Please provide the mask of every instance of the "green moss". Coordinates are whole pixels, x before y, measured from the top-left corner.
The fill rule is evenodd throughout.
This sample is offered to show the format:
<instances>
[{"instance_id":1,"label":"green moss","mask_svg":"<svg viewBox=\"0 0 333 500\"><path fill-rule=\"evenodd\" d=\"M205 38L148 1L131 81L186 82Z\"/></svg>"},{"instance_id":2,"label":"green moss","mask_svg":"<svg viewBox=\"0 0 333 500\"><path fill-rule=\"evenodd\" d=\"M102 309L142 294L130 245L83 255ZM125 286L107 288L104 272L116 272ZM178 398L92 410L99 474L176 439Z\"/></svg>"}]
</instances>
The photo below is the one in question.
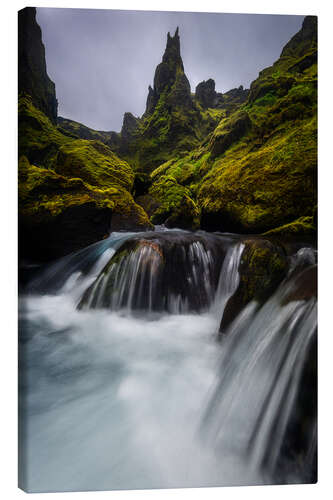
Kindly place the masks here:
<instances>
[{"instance_id":1,"label":"green moss","mask_svg":"<svg viewBox=\"0 0 333 500\"><path fill-rule=\"evenodd\" d=\"M102 186L106 188L118 185L128 190L131 190L134 182L134 173L128 163L120 159L105 145L97 141L78 140L67 143L60 146L54 168L59 174L65 175L71 177L79 177L93 186Z\"/></svg>"},{"instance_id":2,"label":"green moss","mask_svg":"<svg viewBox=\"0 0 333 500\"><path fill-rule=\"evenodd\" d=\"M249 240L245 242L245 248L243 252L240 267L240 288L242 296L242 301L244 305L252 299L261 300L266 300L266 299L286 274L288 267L287 259L282 249L274 245L269 240Z\"/></svg>"},{"instance_id":3,"label":"green moss","mask_svg":"<svg viewBox=\"0 0 333 500\"><path fill-rule=\"evenodd\" d=\"M166 89L161 94L152 114L144 117L139 127L137 140L132 141L124 155L129 163L139 170L152 171L169 160L171 156L176 157L182 156L195 149L217 125L221 117L225 116L225 110L211 108L204 110L196 101L185 106L179 103L179 99L174 97L172 91Z\"/></svg>"},{"instance_id":4,"label":"green moss","mask_svg":"<svg viewBox=\"0 0 333 500\"><path fill-rule=\"evenodd\" d=\"M151 227L147 215L141 207L135 203L129 191L133 187L134 173L130 166L125 161L121 160L104 144L98 141L76 139L63 135L42 112L33 106L29 96L24 96L19 101L19 214L26 220L44 223L58 216L70 207L78 207L91 203L97 210L110 209L113 214L118 214L125 225L132 221L134 227Z\"/></svg>"},{"instance_id":5,"label":"green moss","mask_svg":"<svg viewBox=\"0 0 333 500\"><path fill-rule=\"evenodd\" d=\"M79 177L93 186L109 188L113 186L118 185L128 190L132 189L134 178L134 173L128 163L120 159L104 144L98 141L92 141L72 138L62 134L41 111L34 107L29 97L25 96L19 100L19 154L27 156L32 164L45 168L49 168L66 177Z\"/></svg>"},{"instance_id":6,"label":"green moss","mask_svg":"<svg viewBox=\"0 0 333 500\"><path fill-rule=\"evenodd\" d=\"M314 237L316 233L316 229L313 218L312 216L304 216L306 217L301 217L289 223L279 227L270 230L265 233L265 235L274 236L286 237L293 236L310 236Z\"/></svg>"},{"instance_id":7,"label":"green moss","mask_svg":"<svg viewBox=\"0 0 333 500\"><path fill-rule=\"evenodd\" d=\"M298 49L295 56L289 51L272 66L261 72L257 80L252 84L248 101L243 108L222 119L203 149L212 153L205 162L208 167L202 180L198 182L197 195L198 204L202 211L202 220L205 227L233 231L260 233L279 226L283 226L302 217L311 217L317 201L316 173L317 169L317 84L316 65L312 59L304 72L290 72L290 68L301 60L309 53ZM245 111L252 123L236 134L235 125ZM298 39L301 45L308 44L303 35ZM312 52L314 47L310 42Z\"/></svg>"},{"instance_id":8,"label":"green moss","mask_svg":"<svg viewBox=\"0 0 333 500\"><path fill-rule=\"evenodd\" d=\"M293 125L288 129L282 130L274 135L255 151L251 150L251 145L244 142L240 143L233 149L226 152L223 158L216 160L213 166L203 181L198 196L200 205L205 213L221 213L223 222L223 217L228 220L227 224L246 232L260 232L282 224L301 216L310 215L316 202L316 185L315 181L317 156L316 131L317 127L316 118L302 122L297 126Z\"/></svg>"},{"instance_id":9,"label":"green moss","mask_svg":"<svg viewBox=\"0 0 333 500\"><path fill-rule=\"evenodd\" d=\"M227 115L222 109L220 122L215 129L199 147L186 154L175 154L173 159L169 158L151 173L153 185L159 182L162 176L172 176L178 184L187 188L189 194L202 213L203 228L250 233L259 233L284 225L302 217L311 217L316 203L317 141L317 87L316 64L309 65L303 72L289 72L289 68L307 55L300 52L300 57L290 55L262 72L252 86L248 102Z\"/></svg>"},{"instance_id":10,"label":"green moss","mask_svg":"<svg viewBox=\"0 0 333 500\"><path fill-rule=\"evenodd\" d=\"M191 198L189 190L183 186L177 183L176 179L169 175L162 175L151 187L149 191L150 197L155 201L156 207L151 217L152 222L155 224L165 223L171 227L184 227L194 229L199 227L200 219L200 213L195 203Z\"/></svg>"},{"instance_id":11,"label":"green moss","mask_svg":"<svg viewBox=\"0 0 333 500\"><path fill-rule=\"evenodd\" d=\"M209 167L208 160L210 153L206 153L198 157L194 154L190 153L182 158L174 158L164 163L150 174L153 182L157 181L161 175L168 175L174 177L178 183L188 187L190 186L194 187Z\"/></svg>"},{"instance_id":12,"label":"green moss","mask_svg":"<svg viewBox=\"0 0 333 500\"><path fill-rule=\"evenodd\" d=\"M288 270L288 262L283 248L267 239L257 238L253 238L244 241L245 248L243 250L239 267L239 285L236 291L229 299L225 307L219 331L223 333L233 320L237 317L240 312L250 301L254 300L261 305L274 291L286 275Z\"/></svg>"},{"instance_id":13,"label":"green moss","mask_svg":"<svg viewBox=\"0 0 333 500\"><path fill-rule=\"evenodd\" d=\"M110 133L102 131L98 131L90 128L78 122L60 117L58 117L58 129L61 133L69 136L75 138L92 140L99 141L107 144L110 140Z\"/></svg>"}]
</instances>

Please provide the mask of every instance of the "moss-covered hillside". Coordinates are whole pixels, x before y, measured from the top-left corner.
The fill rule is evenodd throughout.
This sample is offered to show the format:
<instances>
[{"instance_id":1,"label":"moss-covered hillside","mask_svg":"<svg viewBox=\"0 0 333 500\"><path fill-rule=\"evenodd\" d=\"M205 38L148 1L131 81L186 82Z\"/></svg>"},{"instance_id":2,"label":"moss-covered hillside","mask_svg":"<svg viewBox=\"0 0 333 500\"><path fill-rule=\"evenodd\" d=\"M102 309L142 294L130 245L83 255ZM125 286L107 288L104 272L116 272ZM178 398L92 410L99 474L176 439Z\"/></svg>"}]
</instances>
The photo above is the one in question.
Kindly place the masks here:
<instances>
[{"instance_id":1,"label":"moss-covered hillside","mask_svg":"<svg viewBox=\"0 0 333 500\"><path fill-rule=\"evenodd\" d=\"M123 229L142 230L152 227L143 208L134 202L132 191L135 177L133 170L125 160L121 160L108 146L100 141L98 135L92 140L81 139L56 125L53 115L49 115L42 104L43 93L38 97L39 87L35 88L34 94L28 85L26 89L20 89L18 108L19 126L19 209L20 256L48 260L70 252L101 239L109 234L110 230L119 230ZM40 30L36 30L35 9L27 9L19 12L20 28L27 33L39 33L39 38L31 39L25 50L21 48L19 53L27 53L32 60L36 61L39 55L44 57L44 50L39 49L41 45ZM24 59L19 66L24 65ZM40 85L43 90L42 79Z\"/></svg>"},{"instance_id":2,"label":"moss-covered hillside","mask_svg":"<svg viewBox=\"0 0 333 500\"><path fill-rule=\"evenodd\" d=\"M226 116L230 110L245 100L248 92L241 87L224 96L215 91L215 82L211 79L201 83L197 86L195 94L191 94L190 85L185 73L180 51L180 40L178 28L173 36L167 34L167 44L161 63L157 66L154 77L154 85L149 87L145 114L140 118L133 117L130 113L125 113L121 135L121 142L118 152L123 155L136 170L150 172L174 155L183 155L197 147L216 126L222 117Z\"/></svg>"},{"instance_id":3,"label":"moss-covered hillside","mask_svg":"<svg viewBox=\"0 0 333 500\"><path fill-rule=\"evenodd\" d=\"M21 255L45 260L64 254L100 239L113 230L139 230L163 223L170 227L250 233L265 233L277 238L314 238L316 233L317 193L317 21L315 17L306 17L300 30L283 49L280 58L270 67L263 70L248 90L239 87L223 94L216 92L214 80L209 79L200 83L192 94L182 61L178 28L173 37L168 33L166 49L161 62L156 68L153 86L149 88L145 113L140 118L125 112L121 133L96 131L77 122L56 116L56 101L54 85L47 75L41 33L35 19L35 9L24 9L20 14L20 28L19 45L29 40L25 47L19 46L21 74L19 109L19 203Z\"/></svg>"},{"instance_id":4,"label":"moss-covered hillside","mask_svg":"<svg viewBox=\"0 0 333 500\"><path fill-rule=\"evenodd\" d=\"M91 139L95 137L110 146L112 150L128 161L137 172L150 172L174 155L184 155L198 146L216 126L221 118L225 117L246 101L249 92L241 86L224 94L215 92L215 83L213 79L209 79L198 84L194 94L191 93L190 85L185 73L180 50L180 40L178 27L173 37L168 32L166 48L161 63L157 66L154 77L153 87L149 86L145 113L140 117L135 117L130 111L124 114L123 124L120 133L94 131L78 123L60 118L58 122L64 131L82 138Z\"/></svg>"},{"instance_id":5,"label":"moss-covered hillside","mask_svg":"<svg viewBox=\"0 0 333 500\"><path fill-rule=\"evenodd\" d=\"M75 139L61 133L44 114L33 105L30 96L22 95L19 100L19 210L21 243L20 248L23 255L47 259L72 251L106 236L112 230L128 229L135 230L145 229L151 227L146 214L142 208L135 203L131 193L134 181L134 173L128 163L120 159L104 144L99 141Z\"/></svg>"},{"instance_id":6,"label":"moss-covered hillside","mask_svg":"<svg viewBox=\"0 0 333 500\"><path fill-rule=\"evenodd\" d=\"M300 30L284 48L279 59L273 66L262 71L252 84L246 101L223 116L215 130L196 148L186 155L175 155L152 172L151 176L153 183L149 191L149 201L151 206L160 201L160 195L155 194L157 186L173 179L175 193L182 187L186 189L194 204L192 220L196 220L200 212L201 227L206 229L250 233L272 232L276 235L299 235L312 237L315 233L317 163L317 23L316 17L306 17ZM173 196L168 189L167 199ZM156 211L152 213L153 220L156 215Z\"/></svg>"}]
</instances>

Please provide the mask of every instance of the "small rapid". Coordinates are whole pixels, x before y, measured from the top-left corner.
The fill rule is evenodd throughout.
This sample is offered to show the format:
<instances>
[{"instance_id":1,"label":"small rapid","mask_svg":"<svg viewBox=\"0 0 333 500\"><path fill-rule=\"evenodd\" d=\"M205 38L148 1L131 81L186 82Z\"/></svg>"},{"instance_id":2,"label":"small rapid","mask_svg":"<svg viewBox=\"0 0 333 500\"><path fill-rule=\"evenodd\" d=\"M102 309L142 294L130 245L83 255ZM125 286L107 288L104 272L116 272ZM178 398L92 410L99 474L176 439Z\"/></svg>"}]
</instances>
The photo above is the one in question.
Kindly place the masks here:
<instances>
[{"instance_id":1,"label":"small rapid","mask_svg":"<svg viewBox=\"0 0 333 500\"><path fill-rule=\"evenodd\" d=\"M20 364L20 458L21 482L30 492L185 487L311 482L316 450L315 411L304 404L304 386L313 380L313 351L316 345L316 300L299 292L299 276L315 267L315 254L311 248L302 248L290 256L290 271L273 295L262 305L254 301L247 304L231 324L221 342L217 342L217 334L226 303L236 290L240 279L238 270L244 246L240 236L175 231L138 234L119 233L53 263L34 273L22 291L19 310L20 326L19 350ZM306 436L296 432L300 408L306 411Z\"/></svg>"}]
</instances>

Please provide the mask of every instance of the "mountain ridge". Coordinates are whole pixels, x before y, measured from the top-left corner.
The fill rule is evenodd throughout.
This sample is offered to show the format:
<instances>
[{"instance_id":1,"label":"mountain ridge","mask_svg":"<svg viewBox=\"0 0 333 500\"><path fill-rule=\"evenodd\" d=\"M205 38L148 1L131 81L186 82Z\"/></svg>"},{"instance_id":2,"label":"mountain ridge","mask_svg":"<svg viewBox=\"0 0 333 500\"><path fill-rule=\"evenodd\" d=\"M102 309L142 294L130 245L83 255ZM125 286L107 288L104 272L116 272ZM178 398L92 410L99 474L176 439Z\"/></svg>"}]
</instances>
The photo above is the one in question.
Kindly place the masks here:
<instances>
[{"instance_id":1,"label":"mountain ridge","mask_svg":"<svg viewBox=\"0 0 333 500\"><path fill-rule=\"evenodd\" d=\"M20 41L27 31L26 22L35 24L28 48L19 51L21 70L25 76L19 88L19 198L21 231L26 242L33 233L31 248L22 251L46 259L81 247L103 237L110 230L126 229L135 230L152 228L152 224L164 224L170 227L252 233L267 233L277 237L315 238L316 230L317 121L317 19L312 16L305 18L301 29L284 47L278 60L271 66L262 70L248 89L236 88L223 94L216 92L212 77L199 83L192 94L185 72L180 50L180 37L178 28L173 36L168 33L165 52L155 70L153 86L149 86L145 111L140 118L126 111L121 132L97 131L67 118L57 117L55 87L47 75L44 48L33 8L26 8L19 15ZM49 241L37 250L40 231L50 234ZM59 241L62 231L66 232L67 244L63 250ZM83 216L88 207L92 215ZM25 62L35 60L34 66ZM39 83L32 89L34 80Z\"/></svg>"}]
</instances>

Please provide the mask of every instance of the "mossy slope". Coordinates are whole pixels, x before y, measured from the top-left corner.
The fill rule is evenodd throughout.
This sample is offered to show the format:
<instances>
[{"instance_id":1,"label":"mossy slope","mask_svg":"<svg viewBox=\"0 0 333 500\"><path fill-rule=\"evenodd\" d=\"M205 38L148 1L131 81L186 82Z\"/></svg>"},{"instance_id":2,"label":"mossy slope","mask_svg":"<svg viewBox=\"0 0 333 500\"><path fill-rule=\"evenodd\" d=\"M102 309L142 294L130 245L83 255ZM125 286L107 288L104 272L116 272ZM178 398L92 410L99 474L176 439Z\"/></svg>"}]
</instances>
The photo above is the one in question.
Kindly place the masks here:
<instances>
[{"instance_id":1,"label":"mossy slope","mask_svg":"<svg viewBox=\"0 0 333 500\"><path fill-rule=\"evenodd\" d=\"M223 116L215 130L192 152L164 163L152 173L153 182L159 182L159 177L171 175L181 184L189 188L193 199L201 213L201 225L204 229L252 233L260 233L279 228L276 232L288 232L294 235L315 235L315 226L317 163L317 21L315 17L306 17L301 29L284 48L279 59L273 66L262 71L252 84L246 102L235 107Z\"/></svg>"},{"instance_id":2,"label":"mossy slope","mask_svg":"<svg viewBox=\"0 0 333 500\"><path fill-rule=\"evenodd\" d=\"M177 29L173 37L168 32L166 49L161 62L156 68L153 87L149 86L145 113L141 118L137 118L129 113L125 113L123 125L120 135L120 145L113 142L114 149L131 164L134 168L148 172L169 160L172 155L183 155L197 147L215 127L219 121L226 113L226 109L230 104L232 100L228 95L224 101L222 94L215 93L215 82L211 79L198 85L199 91L195 94L191 94L190 85L185 73L180 51L180 37ZM244 100L246 92L241 89L237 99Z\"/></svg>"},{"instance_id":3,"label":"mossy slope","mask_svg":"<svg viewBox=\"0 0 333 500\"><path fill-rule=\"evenodd\" d=\"M19 163L19 209L21 242L20 249L22 255L46 260L69 252L102 238L112 230L127 229L138 230L152 227L142 207L135 203L131 194L134 180L134 172L124 160L120 160L106 145L98 141L75 139L61 133L48 117L33 105L30 96L22 95L19 101L19 155L21 159Z\"/></svg>"}]
</instances>

